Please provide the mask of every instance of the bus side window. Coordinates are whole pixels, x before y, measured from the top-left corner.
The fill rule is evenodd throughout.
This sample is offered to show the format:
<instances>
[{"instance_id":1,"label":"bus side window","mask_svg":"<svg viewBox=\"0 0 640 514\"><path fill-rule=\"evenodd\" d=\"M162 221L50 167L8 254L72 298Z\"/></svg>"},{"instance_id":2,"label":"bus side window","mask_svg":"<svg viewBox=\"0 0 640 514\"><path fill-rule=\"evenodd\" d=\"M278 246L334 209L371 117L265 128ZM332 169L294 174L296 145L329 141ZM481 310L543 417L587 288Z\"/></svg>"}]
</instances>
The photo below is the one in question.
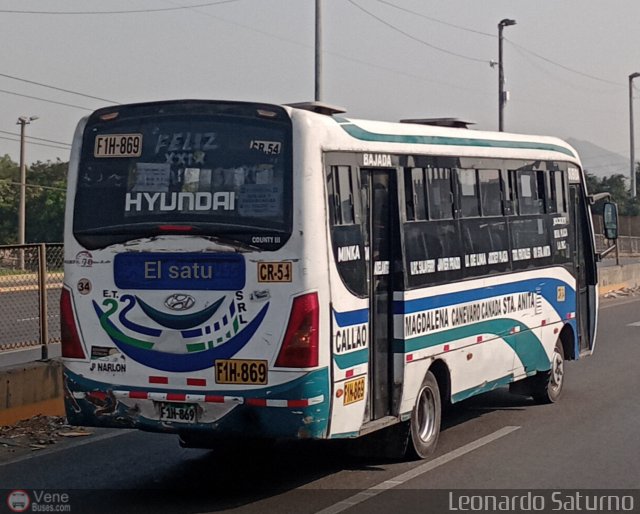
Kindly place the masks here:
<instances>
[{"instance_id":1,"label":"bus side window","mask_svg":"<svg viewBox=\"0 0 640 514\"><path fill-rule=\"evenodd\" d=\"M545 192L545 182L548 172L541 170L535 171L536 186L538 198L537 197L538 204L538 208L540 213L544 213L548 212L548 197Z\"/></svg>"},{"instance_id":2,"label":"bus side window","mask_svg":"<svg viewBox=\"0 0 640 514\"><path fill-rule=\"evenodd\" d=\"M518 174L518 190L517 188L519 207L519 214L526 215L544 214L545 210L544 193L544 171L520 171Z\"/></svg>"},{"instance_id":3,"label":"bus side window","mask_svg":"<svg viewBox=\"0 0 640 514\"><path fill-rule=\"evenodd\" d=\"M342 224L347 225L354 224L355 221L353 199L353 189L351 181L351 168L348 166L337 166L338 175L339 193Z\"/></svg>"},{"instance_id":4,"label":"bus side window","mask_svg":"<svg viewBox=\"0 0 640 514\"><path fill-rule=\"evenodd\" d=\"M356 216L354 206L354 188L352 183L353 175L350 166L331 166L328 176L328 182L329 202L331 213L331 221L333 225L353 225L356 221Z\"/></svg>"},{"instance_id":5,"label":"bus side window","mask_svg":"<svg viewBox=\"0 0 640 514\"><path fill-rule=\"evenodd\" d=\"M406 217L407 221L427 220L427 203L425 187L425 174L423 168L405 168L405 186L406 208Z\"/></svg>"},{"instance_id":6,"label":"bus side window","mask_svg":"<svg viewBox=\"0 0 640 514\"><path fill-rule=\"evenodd\" d=\"M342 282L351 293L362 298L367 294L368 286L368 280L365 250L363 211L367 208L362 203L362 187L357 166L341 165L330 165L327 171L328 206L330 215L331 231L331 238L335 262Z\"/></svg>"},{"instance_id":7,"label":"bus side window","mask_svg":"<svg viewBox=\"0 0 640 514\"><path fill-rule=\"evenodd\" d=\"M473 169L457 169L456 172L458 186L457 191L457 208L459 216L463 218L476 217L480 217L480 201L478 189L478 183L477 170Z\"/></svg>"},{"instance_id":8,"label":"bus side window","mask_svg":"<svg viewBox=\"0 0 640 514\"><path fill-rule=\"evenodd\" d=\"M508 202L508 207L510 207L510 215L516 215L520 213L520 209L518 200L517 185L517 179L516 170L508 170L508 182L507 186Z\"/></svg>"},{"instance_id":9,"label":"bus side window","mask_svg":"<svg viewBox=\"0 0 640 514\"><path fill-rule=\"evenodd\" d=\"M478 170L482 212L482 216L500 216L503 214L502 201L502 192L500 170L495 170Z\"/></svg>"},{"instance_id":10,"label":"bus side window","mask_svg":"<svg viewBox=\"0 0 640 514\"><path fill-rule=\"evenodd\" d=\"M428 194L428 199L429 219L434 220L453 219L453 192L451 184L451 170L447 168L427 168Z\"/></svg>"},{"instance_id":11,"label":"bus side window","mask_svg":"<svg viewBox=\"0 0 640 514\"><path fill-rule=\"evenodd\" d=\"M335 168L337 167L331 166L327 175L327 183L328 197L330 216L330 221L332 225L339 225L341 221L340 215L338 187L336 183L336 175Z\"/></svg>"},{"instance_id":12,"label":"bus side window","mask_svg":"<svg viewBox=\"0 0 640 514\"><path fill-rule=\"evenodd\" d=\"M566 193L564 185L562 170L551 170L548 175L548 210L549 213L567 213L566 204Z\"/></svg>"}]
</instances>

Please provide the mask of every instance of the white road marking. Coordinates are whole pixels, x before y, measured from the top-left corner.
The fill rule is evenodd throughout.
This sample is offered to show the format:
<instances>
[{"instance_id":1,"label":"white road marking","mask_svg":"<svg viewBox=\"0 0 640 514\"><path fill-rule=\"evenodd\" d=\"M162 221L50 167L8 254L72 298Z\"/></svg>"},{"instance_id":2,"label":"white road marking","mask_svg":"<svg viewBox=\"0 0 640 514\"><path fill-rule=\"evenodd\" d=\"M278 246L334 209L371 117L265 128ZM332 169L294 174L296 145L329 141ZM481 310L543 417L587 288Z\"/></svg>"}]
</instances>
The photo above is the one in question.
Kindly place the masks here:
<instances>
[{"instance_id":1,"label":"white road marking","mask_svg":"<svg viewBox=\"0 0 640 514\"><path fill-rule=\"evenodd\" d=\"M520 426L506 426L501 429L439 457L433 460L420 465L415 468L367 489L333 505L317 512L316 514L337 514L374 497L397 486L405 483L423 474L509 434L521 428Z\"/></svg>"},{"instance_id":2,"label":"white road marking","mask_svg":"<svg viewBox=\"0 0 640 514\"><path fill-rule=\"evenodd\" d=\"M640 326L640 321L632 323L631 323L626 326L631 326L635 327Z\"/></svg>"}]
</instances>

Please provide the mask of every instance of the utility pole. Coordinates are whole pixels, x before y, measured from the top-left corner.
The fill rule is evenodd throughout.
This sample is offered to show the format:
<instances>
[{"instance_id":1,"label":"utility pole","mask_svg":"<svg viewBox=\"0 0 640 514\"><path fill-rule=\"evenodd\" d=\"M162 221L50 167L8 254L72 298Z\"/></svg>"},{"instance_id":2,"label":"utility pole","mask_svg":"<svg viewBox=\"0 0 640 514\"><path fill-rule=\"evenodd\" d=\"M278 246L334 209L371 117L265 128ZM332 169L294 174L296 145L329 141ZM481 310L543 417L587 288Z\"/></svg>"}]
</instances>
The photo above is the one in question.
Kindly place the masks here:
<instances>
[{"instance_id":1,"label":"utility pole","mask_svg":"<svg viewBox=\"0 0 640 514\"><path fill-rule=\"evenodd\" d=\"M629 75L629 115L630 137L630 177L631 195L634 199L637 195L636 190L635 156L634 126L633 109L633 79L639 77L640 73L636 72Z\"/></svg>"},{"instance_id":2,"label":"utility pole","mask_svg":"<svg viewBox=\"0 0 640 514\"><path fill-rule=\"evenodd\" d=\"M322 0L315 0L315 97L315 101L322 101L322 92L321 88L322 80L322 24L321 18L322 8Z\"/></svg>"},{"instance_id":3,"label":"utility pole","mask_svg":"<svg viewBox=\"0 0 640 514\"><path fill-rule=\"evenodd\" d=\"M20 125L20 189L19 202L18 225L18 244L25 245L26 223L26 173L25 150L25 126L38 119L38 116L20 116L16 124ZM24 252L21 248L20 253L20 269L24 269Z\"/></svg>"},{"instance_id":4,"label":"utility pole","mask_svg":"<svg viewBox=\"0 0 640 514\"><path fill-rule=\"evenodd\" d=\"M498 127L500 132L504 130L504 109L507 99L507 92L505 92L505 84L503 62L503 27L515 25L516 21L512 19L502 19L498 25L498 42L499 46L498 51L499 90L499 122Z\"/></svg>"}]
</instances>

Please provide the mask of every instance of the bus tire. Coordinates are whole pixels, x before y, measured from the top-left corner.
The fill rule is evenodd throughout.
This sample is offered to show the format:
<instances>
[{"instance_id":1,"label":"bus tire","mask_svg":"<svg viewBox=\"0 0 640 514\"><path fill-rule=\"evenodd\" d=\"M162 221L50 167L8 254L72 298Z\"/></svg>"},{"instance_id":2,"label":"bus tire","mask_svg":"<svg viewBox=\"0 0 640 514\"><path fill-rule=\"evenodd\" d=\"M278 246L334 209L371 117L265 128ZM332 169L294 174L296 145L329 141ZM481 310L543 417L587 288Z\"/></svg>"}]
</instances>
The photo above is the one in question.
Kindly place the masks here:
<instances>
[{"instance_id":1,"label":"bus tire","mask_svg":"<svg viewBox=\"0 0 640 514\"><path fill-rule=\"evenodd\" d=\"M435 450L439 437L441 422L441 402L440 391L437 380L431 371L427 371L418 393L415 405L411 414L410 429L413 453L419 458L424 459L431 455Z\"/></svg>"},{"instance_id":2,"label":"bus tire","mask_svg":"<svg viewBox=\"0 0 640 514\"><path fill-rule=\"evenodd\" d=\"M547 372L537 375L532 387L532 391L531 395L536 403L543 404L555 403L561 396L564 384L564 351L562 346L562 342L558 339L555 346L551 361L551 369Z\"/></svg>"}]
</instances>

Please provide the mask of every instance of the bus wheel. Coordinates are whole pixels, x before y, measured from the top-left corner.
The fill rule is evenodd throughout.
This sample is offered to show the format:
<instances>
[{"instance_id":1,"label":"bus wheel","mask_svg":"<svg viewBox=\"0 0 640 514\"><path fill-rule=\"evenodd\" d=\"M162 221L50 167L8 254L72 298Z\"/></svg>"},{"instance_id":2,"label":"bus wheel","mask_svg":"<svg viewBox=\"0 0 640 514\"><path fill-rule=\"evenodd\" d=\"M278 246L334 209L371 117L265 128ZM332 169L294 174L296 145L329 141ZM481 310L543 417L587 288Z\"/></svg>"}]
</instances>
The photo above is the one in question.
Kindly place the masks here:
<instances>
[{"instance_id":1,"label":"bus wheel","mask_svg":"<svg viewBox=\"0 0 640 514\"><path fill-rule=\"evenodd\" d=\"M542 404L555 403L560 397L562 393L564 382L564 353L561 341L557 340L551 362L551 368L549 371L539 375L534 383L532 390L532 397L538 403Z\"/></svg>"},{"instance_id":2,"label":"bus wheel","mask_svg":"<svg viewBox=\"0 0 640 514\"><path fill-rule=\"evenodd\" d=\"M429 371L428 371L421 385L411 417L410 424L410 428L413 450L416 456L420 458L426 458L434 452L439 437L441 421L441 401L439 387L435 376Z\"/></svg>"}]
</instances>

